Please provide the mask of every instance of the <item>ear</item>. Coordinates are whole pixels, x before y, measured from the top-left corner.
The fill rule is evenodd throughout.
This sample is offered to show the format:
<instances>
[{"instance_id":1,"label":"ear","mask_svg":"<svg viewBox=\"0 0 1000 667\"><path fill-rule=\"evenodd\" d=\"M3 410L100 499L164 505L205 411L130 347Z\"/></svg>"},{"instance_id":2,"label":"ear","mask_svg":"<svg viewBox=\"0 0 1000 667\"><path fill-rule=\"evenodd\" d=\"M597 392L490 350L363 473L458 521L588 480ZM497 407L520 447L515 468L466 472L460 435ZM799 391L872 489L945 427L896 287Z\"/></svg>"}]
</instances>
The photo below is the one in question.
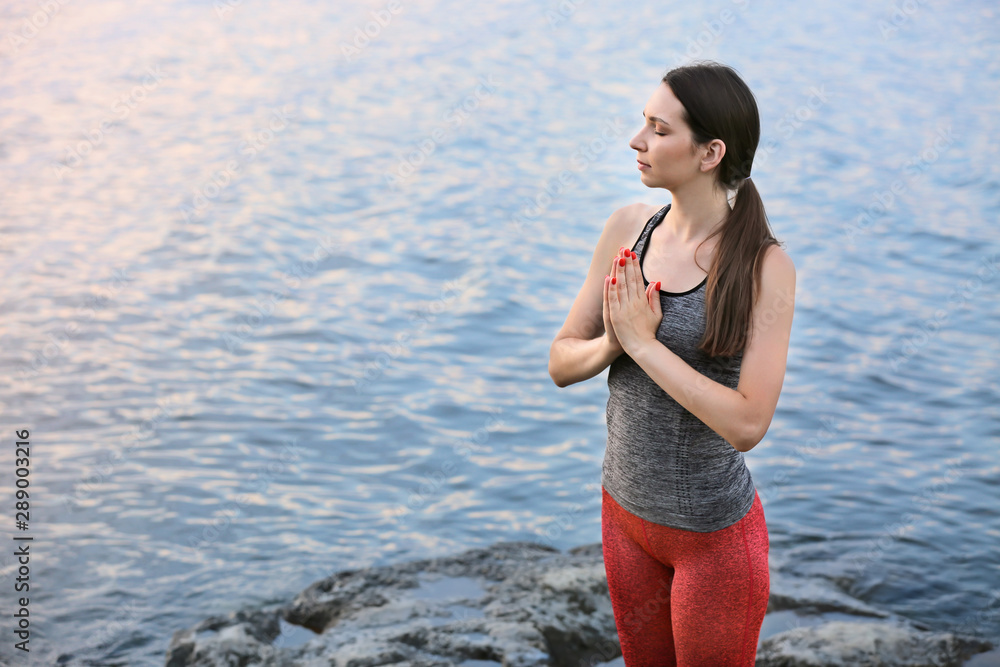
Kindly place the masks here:
<instances>
[{"instance_id":1,"label":"ear","mask_svg":"<svg viewBox=\"0 0 1000 667\"><path fill-rule=\"evenodd\" d=\"M724 142L719 139L714 139L700 148L702 154L700 167L702 172L710 172L720 164L726 152L726 147Z\"/></svg>"}]
</instances>

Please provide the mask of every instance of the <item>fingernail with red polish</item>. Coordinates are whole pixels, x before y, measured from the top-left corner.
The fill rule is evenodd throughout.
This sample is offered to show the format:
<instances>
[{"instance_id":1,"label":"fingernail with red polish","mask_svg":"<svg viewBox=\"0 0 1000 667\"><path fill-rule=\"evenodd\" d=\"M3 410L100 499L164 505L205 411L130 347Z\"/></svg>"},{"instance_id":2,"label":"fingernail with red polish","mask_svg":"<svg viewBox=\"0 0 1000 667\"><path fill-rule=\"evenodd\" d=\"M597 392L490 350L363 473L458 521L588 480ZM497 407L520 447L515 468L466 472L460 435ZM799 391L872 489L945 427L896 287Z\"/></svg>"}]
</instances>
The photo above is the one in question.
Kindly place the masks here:
<instances>
[{"instance_id":1,"label":"fingernail with red polish","mask_svg":"<svg viewBox=\"0 0 1000 667\"><path fill-rule=\"evenodd\" d=\"M611 282L611 284L616 284L616 278L614 277L612 277Z\"/></svg>"},{"instance_id":2,"label":"fingernail with red polish","mask_svg":"<svg viewBox=\"0 0 1000 667\"><path fill-rule=\"evenodd\" d=\"M637 256L635 252L633 252L635 251L631 252L631 257L632 259L636 259Z\"/></svg>"},{"instance_id":3,"label":"fingernail with red polish","mask_svg":"<svg viewBox=\"0 0 1000 667\"><path fill-rule=\"evenodd\" d=\"M655 284L655 288L658 292L660 289L661 281L657 281L656 286Z\"/></svg>"},{"instance_id":4,"label":"fingernail with red polish","mask_svg":"<svg viewBox=\"0 0 1000 667\"><path fill-rule=\"evenodd\" d=\"M625 258L620 258L619 263L620 266L624 266L626 262Z\"/></svg>"}]
</instances>

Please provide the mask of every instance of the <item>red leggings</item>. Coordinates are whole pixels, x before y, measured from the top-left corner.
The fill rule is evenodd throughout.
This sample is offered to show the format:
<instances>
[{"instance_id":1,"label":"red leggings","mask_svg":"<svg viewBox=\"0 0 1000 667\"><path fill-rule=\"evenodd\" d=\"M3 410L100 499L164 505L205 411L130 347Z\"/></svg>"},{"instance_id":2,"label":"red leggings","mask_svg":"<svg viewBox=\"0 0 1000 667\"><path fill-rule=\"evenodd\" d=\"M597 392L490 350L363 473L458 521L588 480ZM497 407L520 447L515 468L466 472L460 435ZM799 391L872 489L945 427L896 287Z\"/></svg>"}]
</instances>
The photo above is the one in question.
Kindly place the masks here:
<instances>
[{"instance_id":1,"label":"red leggings","mask_svg":"<svg viewBox=\"0 0 1000 667\"><path fill-rule=\"evenodd\" d=\"M769 599L768 534L762 505L757 492L748 514L729 527L711 532L693 532L649 522L623 509L602 486L602 542L604 562L615 621L626 667L754 667L759 634Z\"/></svg>"}]
</instances>

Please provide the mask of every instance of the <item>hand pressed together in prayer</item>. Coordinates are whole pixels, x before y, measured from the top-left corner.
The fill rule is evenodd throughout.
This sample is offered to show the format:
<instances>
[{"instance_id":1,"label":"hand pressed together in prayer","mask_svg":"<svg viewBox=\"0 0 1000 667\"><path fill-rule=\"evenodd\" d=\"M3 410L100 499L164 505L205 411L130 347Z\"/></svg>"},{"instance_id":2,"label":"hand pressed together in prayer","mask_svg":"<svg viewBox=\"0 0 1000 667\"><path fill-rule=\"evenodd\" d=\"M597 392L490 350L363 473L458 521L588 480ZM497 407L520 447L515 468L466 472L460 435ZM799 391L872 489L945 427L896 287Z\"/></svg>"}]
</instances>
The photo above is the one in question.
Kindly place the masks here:
<instances>
[{"instance_id":1,"label":"hand pressed together in prayer","mask_svg":"<svg viewBox=\"0 0 1000 667\"><path fill-rule=\"evenodd\" d=\"M613 347L629 354L647 341L654 340L662 318L659 290L660 281L644 286L637 255L623 246L613 260L610 274L605 277L603 308L606 333Z\"/></svg>"}]
</instances>

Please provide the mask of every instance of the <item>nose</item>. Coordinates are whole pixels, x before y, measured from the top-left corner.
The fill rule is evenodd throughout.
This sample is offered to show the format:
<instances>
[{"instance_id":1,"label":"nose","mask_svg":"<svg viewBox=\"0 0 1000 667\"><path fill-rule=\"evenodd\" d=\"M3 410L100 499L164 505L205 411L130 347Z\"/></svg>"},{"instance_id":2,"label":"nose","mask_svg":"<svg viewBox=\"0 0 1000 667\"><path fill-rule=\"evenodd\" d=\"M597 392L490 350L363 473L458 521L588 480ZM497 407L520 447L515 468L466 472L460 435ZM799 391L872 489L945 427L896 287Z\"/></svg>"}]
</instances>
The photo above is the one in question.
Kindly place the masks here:
<instances>
[{"instance_id":1,"label":"nose","mask_svg":"<svg viewBox=\"0 0 1000 667\"><path fill-rule=\"evenodd\" d=\"M643 146L639 141L641 133L641 129L630 141L629 144L630 148L639 152L642 152Z\"/></svg>"}]
</instances>

